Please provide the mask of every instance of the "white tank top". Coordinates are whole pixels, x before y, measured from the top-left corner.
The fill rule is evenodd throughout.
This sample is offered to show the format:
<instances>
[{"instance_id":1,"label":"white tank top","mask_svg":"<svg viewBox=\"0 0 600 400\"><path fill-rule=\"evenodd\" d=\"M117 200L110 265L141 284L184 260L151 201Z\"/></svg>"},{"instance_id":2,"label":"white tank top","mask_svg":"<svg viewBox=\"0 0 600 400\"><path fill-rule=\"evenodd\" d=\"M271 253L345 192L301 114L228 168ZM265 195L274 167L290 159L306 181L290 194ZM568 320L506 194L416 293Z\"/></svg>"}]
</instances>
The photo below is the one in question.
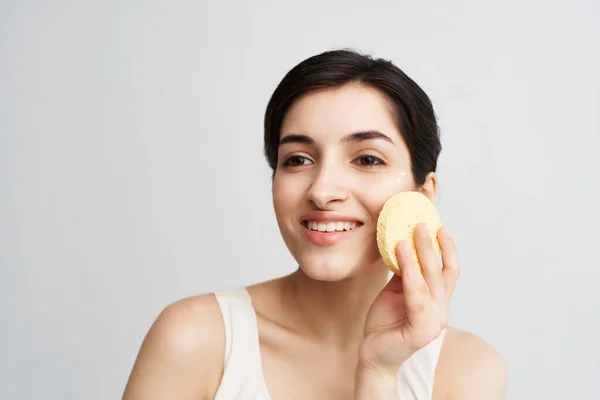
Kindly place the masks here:
<instances>
[{"instance_id":1,"label":"white tank top","mask_svg":"<svg viewBox=\"0 0 600 400\"><path fill-rule=\"evenodd\" d=\"M224 363L224 372L214 400L271 400L266 385L262 369L257 319L249 293L244 287L231 291L214 293L224 320L226 340ZM445 333L445 329L440 336L428 345L418 351L402 365L398 373L399 400L430 400L432 396L434 373L439 357Z\"/></svg>"}]
</instances>

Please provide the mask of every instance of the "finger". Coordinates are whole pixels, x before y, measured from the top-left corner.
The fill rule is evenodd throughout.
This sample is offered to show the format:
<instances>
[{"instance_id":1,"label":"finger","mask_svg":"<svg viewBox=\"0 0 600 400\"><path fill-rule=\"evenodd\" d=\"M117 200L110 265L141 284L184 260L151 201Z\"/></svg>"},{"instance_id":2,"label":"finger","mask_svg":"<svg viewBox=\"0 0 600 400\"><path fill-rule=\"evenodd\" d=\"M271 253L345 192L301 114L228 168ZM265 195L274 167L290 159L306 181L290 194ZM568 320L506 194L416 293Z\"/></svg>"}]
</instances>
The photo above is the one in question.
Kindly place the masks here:
<instances>
[{"instance_id":1,"label":"finger","mask_svg":"<svg viewBox=\"0 0 600 400\"><path fill-rule=\"evenodd\" d=\"M398 251L398 260L402 270L402 278L405 306L410 326L416 328L420 326L426 326L427 322L427 311L430 307L431 299L427 284L409 249L408 245L405 241L401 241L397 247Z\"/></svg>"},{"instance_id":2,"label":"finger","mask_svg":"<svg viewBox=\"0 0 600 400\"><path fill-rule=\"evenodd\" d=\"M422 269L422 273L424 278L427 283L432 298L439 299L444 297L444 285L441 268L438 257L434 248L428 228L426 224L422 222L416 226L414 238L418 256Z\"/></svg>"},{"instance_id":3,"label":"finger","mask_svg":"<svg viewBox=\"0 0 600 400\"><path fill-rule=\"evenodd\" d=\"M445 226L438 231L438 241L441 247L443 270L442 268L442 273L444 284L446 297L450 298L453 293L460 274L460 268L458 263L457 254L454 242Z\"/></svg>"}]
</instances>

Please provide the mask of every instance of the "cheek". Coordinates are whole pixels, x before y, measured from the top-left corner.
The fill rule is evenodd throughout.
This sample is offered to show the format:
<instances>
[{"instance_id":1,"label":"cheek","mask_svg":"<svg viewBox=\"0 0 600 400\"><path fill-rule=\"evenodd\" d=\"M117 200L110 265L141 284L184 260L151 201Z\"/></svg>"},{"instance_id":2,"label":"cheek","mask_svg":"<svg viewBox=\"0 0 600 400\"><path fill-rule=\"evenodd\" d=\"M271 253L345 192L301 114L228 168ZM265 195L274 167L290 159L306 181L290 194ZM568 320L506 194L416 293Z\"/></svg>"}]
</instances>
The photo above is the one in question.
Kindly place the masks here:
<instances>
[{"instance_id":1,"label":"cheek","mask_svg":"<svg viewBox=\"0 0 600 400\"><path fill-rule=\"evenodd\" d=\"M397 172L397 173L376 177L378 178L369 177L357 187L357 191L365 201L373 218L377 218L385 202L392 196L397 193L414 189L414 183L411 174L407 172Z\"/></svg>"},{"instance_id":2,"label":"cheek","mask_svg":"<svg viewBox=\"0 0 600 400\"><path fill-rule=\"evenodd\" d=\"M380 178L376 180L370 180L368 186L370 190L379 191L392 191L409 190L412 185L412 180L410 176L407 172L402 171L398 173L385 176Z\"/></svg>"},{"instance_id":3,"label":"cheek","mask_svg":"<svg viewBox=\"0 0 600 400\"><path fill-rule=\"evenodd\" d=\"M279 176L276 175L273 181L272 188L272 195L274 208L278 218L284 213L285 213L296 208L297 202L301 197L301 186L293 179L279 175Z\"/></svg>"}]
</instances>

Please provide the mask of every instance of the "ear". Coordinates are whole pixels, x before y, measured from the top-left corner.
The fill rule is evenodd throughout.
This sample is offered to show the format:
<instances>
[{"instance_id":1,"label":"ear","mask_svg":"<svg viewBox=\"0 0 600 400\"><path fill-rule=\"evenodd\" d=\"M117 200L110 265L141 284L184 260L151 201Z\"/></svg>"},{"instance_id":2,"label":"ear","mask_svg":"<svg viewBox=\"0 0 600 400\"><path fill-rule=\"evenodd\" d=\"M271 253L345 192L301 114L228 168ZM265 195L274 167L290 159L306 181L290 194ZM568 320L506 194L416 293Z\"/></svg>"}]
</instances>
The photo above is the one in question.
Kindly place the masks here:
<instances>
[{"instance_id":1,"label":"ear","mask_svg":"<svg viewBox=\"0 0 600 400\"><path fill-rule=\"evenodd\" d=\"M426 177L424 184L417 190L430 199L430 201L434 202L437 195L438 187L437 176L435 172L430 172Z\"/></svg>"}]
</instances>

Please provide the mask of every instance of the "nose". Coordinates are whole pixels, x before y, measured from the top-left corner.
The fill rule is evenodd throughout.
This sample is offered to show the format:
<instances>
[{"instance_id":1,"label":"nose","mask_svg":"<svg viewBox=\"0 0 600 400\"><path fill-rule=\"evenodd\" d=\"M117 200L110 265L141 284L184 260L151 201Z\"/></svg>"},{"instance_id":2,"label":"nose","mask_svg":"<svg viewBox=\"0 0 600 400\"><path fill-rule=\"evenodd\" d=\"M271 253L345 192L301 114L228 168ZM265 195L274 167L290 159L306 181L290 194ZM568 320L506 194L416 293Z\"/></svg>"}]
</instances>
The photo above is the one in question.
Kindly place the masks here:
<instances>
[{"instance_id":1,"label":"nose","mask_svg":"<svg viewBox=\"0 0 600 400\"><path fill-rule=\"evenodd\" d=\"M316 173L314 179L307 193L307 198L312 202L320 209L326 209L334 203L341 202L348 198L349 192L347 185L344 184L344 179L343 174L335 171L331 168L326 168L320 167Z\"/></svg>"}]
</instances>

